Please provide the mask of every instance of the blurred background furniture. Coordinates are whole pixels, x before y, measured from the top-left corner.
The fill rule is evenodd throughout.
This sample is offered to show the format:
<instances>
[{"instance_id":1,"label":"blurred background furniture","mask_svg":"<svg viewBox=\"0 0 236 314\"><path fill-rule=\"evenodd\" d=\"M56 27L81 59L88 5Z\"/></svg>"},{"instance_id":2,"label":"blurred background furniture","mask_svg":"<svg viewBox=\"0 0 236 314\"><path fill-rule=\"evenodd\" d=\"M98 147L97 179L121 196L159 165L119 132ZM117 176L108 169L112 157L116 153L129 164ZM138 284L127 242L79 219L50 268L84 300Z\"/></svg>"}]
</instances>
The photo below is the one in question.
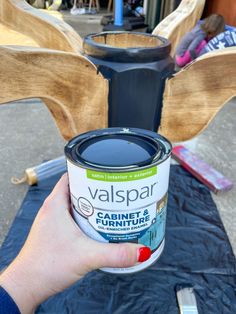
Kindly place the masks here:
<instances>
[{"instance_id":1,"label":"blurred background furniture","mask_svg":"<svg viewBox=\"0 0 236 314\"><path fill-rule=\"evenodd\" d=\"M203 17L205 17L213 13L215 13L223 15L227 24L232 26L236 26L236 1L234 0L223 0L225 1L219 0L206 0L205 9L204 7Z\"/></svg>"},{"instance_id":2,"label":"blurred background furniture","mask_svg":"<svg viewBox=\"0 0 236 314\"><path fill-rule=\"evenodd\" d=\"M112 11L113 4L113 0L109 0L108 3L107 11L110 12Z\"/></svg>"},{"instance_id":3,"label":"blurred background furniture","mask_svg":"<svg viewBox=\"0 0 236 314\"><path fill-rule=\"evenodd\" d=\"M99 0L73 0L73 7L76 8L77 6L80 7L88 7L88 12L92 12L91 11L92 8L96 9L97 12L99 12L100 8L100 4Z\"/></svg>"}]
</instances>

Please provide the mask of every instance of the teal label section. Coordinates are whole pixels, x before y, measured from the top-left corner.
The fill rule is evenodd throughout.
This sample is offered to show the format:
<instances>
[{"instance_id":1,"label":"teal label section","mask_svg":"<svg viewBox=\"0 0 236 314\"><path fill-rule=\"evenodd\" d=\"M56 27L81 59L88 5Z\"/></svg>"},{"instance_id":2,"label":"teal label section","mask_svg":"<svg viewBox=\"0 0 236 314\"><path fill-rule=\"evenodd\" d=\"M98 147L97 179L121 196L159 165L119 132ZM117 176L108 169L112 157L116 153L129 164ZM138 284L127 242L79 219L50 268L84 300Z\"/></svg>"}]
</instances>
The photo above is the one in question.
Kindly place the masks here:
<instances>
[{"instance_id":1,"label":"teal label section","mask_svg":"<svg viewBox=\"0 0 236 314\"><path fill-rule=\"evenodd\" d=\"M156 216L149 227L143 230L137 232L133 232L124 234L113 234L105 232L99 231L99 234L105 239L110 242L130 242L142 244L149 247L152 251L158 248L162 241L165 235L166 217L166 205Z\"/></svg>"},{"instance_id":2,"label":"teal label section","mask_svg":"<svg viewBox=\"0 0 236 314\"><path fill-rule=\"evenodd\" d=\"M129 242L138 243L149 247L153 252L157 249L162 242L165 236L166 219L167 203L167 193L165 196L152 207L152 210L143 208L135 213L120 213L122 214L104 213L98 212L97 216L96 221L97 230L104 239L109 242ZM123 232L119 234L118 230ZM116 232L108 232L113 230ZM151 211L154 212L150 215Z\"/></svg>"},{"instance_id":3,"label":"teal label section","mask_svg":"<svg viewBox=\"0 0 236 314\"><path fill-rule=\"evenodd\" d=\"M163 239L165 234L166 218L166 207L164 207L160 213L156 216L156 220L153 223L139 239L138 243L140 243L151 248L151 250L154 250L159 246Z\"/></svg>"}]
</instances>

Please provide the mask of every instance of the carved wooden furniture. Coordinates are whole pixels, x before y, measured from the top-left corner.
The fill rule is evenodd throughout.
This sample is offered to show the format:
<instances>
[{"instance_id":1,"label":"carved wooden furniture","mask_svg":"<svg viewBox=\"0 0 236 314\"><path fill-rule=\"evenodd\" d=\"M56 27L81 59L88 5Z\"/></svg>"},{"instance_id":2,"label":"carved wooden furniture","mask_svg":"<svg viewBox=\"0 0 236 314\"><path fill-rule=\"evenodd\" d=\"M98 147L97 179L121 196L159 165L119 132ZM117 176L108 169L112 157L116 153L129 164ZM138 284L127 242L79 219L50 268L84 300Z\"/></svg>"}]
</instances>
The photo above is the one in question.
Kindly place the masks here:
<instances>
[{"instance_id":1,"label":"carved wooden furniture","mask_svg":"<svg viewBox=\"0 0 236 314\"><path fill-rule=\"evenodd\" d=\"M38 97L43 100L51 112L64 138L68 139L82 132L107 126L108 100L108 83L89 60L82 55L82 41L79 35L67 24L53 17L45 15L32 7L22 0L0 0L0 19L3 25L30 37L39 47L32 48L22 47L0 47L0 73L1 85L0 104L20 99ZM190 139L204 129L224 104L228 100L235 95L236 87L236 50L231 48L208 54L198 59L166 82L163 105L160 132L173 141L178 141ZM204 0L183 0L179 8L172 14L178 22L170 24L167 38L173 38L175 44L182 33L181 26L182 22L184 31L192 26L191 21L199 16L204 4ZM163 29L166 22L165 20L156 29L155 33L162 35L158 30ZM194 4L197 12L193 11ZM180 13L180 19L176 18ZM170 16L166 19L170 21Z\"/></svg>"},{"instance_id":2,"label":"carved wooden furniture","mask_svg":"<svg viewBox=\"0 0 236 314\"><path fill-rule=\"evenodd\" d=\"M167 80L164 95L161 124L159 132L162 133L173 141L187 140L192 138L205 129L218 112L224 105L227 102L236 95L236 47L232 47L221 50L217 50L202 56L176 74L173 78Z\"/></svg>"},{"instance_id":3,"label":"carved wooden furniture","mask_svg":"<svg viewBox=\"0 0 236 314\"><path fill-rule=\"evenodd\" d=\"M0 22L9 28L25 35L31 38L41 47L71 52L80 53L82 48L82 39L69 25L53 16L46 14L40 10L35 9L23 0L0 0Z\"/></svg>"}]
</instances>

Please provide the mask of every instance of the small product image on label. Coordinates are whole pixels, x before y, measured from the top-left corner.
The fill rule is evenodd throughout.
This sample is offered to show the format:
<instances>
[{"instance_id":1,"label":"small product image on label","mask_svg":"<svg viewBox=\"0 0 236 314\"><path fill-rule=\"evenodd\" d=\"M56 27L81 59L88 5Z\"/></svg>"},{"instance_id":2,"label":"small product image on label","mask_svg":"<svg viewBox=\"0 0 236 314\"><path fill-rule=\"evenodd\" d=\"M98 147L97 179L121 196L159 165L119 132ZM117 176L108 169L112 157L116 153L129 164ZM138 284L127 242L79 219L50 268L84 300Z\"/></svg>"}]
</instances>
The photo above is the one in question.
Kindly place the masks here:
<instances>
[{"instance_id":1,"label":"small product image on label","mask_svg":"<svg viewBox=\"0 0 236 314\"><path fill-rule=\"evenodd\" d=\"M86 199L82 197L81 196L78 200L78 212L82 214L82 215L86 217L87 216L91 216L94 212L94 210L92 204Z\"/></svg>"},{"instance_id":2,"label":"small product image on label","mask_svg":"<svg viewBox=\"0 0 236 314\"><path fill-rule=\"evenodd\" d=\"M167 192L164 197L156 204L156 217L152 220L152 224L150 226L145 232L139 239L138 243L142 244L149 247L152 251L153 252L158 248L164 238L165 233L166 219L167 198Z\"/></svg>"}]
</instances>

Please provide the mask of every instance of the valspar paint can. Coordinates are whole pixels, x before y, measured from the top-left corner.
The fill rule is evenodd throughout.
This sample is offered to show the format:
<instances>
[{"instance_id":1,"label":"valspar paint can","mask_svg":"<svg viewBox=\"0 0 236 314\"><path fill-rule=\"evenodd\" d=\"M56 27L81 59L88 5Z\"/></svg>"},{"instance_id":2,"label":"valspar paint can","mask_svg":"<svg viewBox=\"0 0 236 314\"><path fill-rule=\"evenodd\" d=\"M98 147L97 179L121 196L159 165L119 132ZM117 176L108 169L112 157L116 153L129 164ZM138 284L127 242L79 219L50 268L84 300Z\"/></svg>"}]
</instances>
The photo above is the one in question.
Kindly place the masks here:
<instances>
[{"instance_id":1,"label":"valspar paint can","mask_svg":"<svg viewBox=\"0 0 236 314\"><path fill-rule=\"evenodd\" d=\"M133 128L110 128L97 130L82 134L74 138L66 145L65 150L67 161L71 199L73 217L82 230L90 237L98 241L115 243L126 242L140 243L151 248L152 255L147 261L128 268L102 268L103 271L120 274L133 273L144 269L154 263L160 256L164 248L167 200L167 194L169 177L171 146L170 142L161 136L151 131Z\"/></svg>"}]
</instances>

